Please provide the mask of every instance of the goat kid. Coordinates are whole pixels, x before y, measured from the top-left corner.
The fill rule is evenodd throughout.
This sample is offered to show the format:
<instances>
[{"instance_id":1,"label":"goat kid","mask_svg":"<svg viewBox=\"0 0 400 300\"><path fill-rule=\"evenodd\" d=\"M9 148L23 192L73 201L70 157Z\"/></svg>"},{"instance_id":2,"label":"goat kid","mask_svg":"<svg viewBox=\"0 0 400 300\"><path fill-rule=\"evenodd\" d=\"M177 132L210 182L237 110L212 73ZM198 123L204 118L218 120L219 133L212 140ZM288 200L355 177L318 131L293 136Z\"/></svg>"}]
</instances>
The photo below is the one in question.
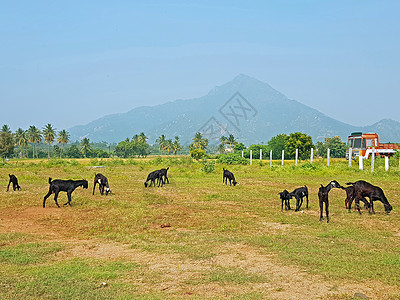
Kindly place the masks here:
<instances>
[{"instance_id":1,"label":"goat kid","mask_svg":"<svg viewBox=\"0 0 400 300\"><path fill-rule=\"evenodd\" d=\"M232 184L232 182L235 187L237 183L238 184L232 172L228 171L228 170L223 168L223 183L225 182L226 186L227 184L228 179L230 183L231 186Z\"/></svg>"},{"instance_id":2,"label":"goat kid","mask_svg":"<svg viewBox=\"0 0 400 300\"><path fill-rule=\"evenodd\" d=\"M169 185L169 180L167 176L167 172L169 169L169 167L165 168L160 169L161 175L162 180L163 178L163 184L165 184L167 182Z\"/></svg>"},{"instance_id":3,"label":"goat kid","mask_svg":"<svg viewBox=\"0 0 400 300\"><path fill-rule=\"evenodd\" d=\"M9 182L7 188L7 192L9 191L9 187L12 182L12 184L14 192L16 189L20 190L21 188L18 183L18 180L16 176L12 174L9 174Z\"/></svg>"},{"instance_id":4,"label":"goat kid","mask_svg":"<svg viewBox=\"0 0 400 300\"><path fill-rule=\"evenodd\" d=\"M64 202L64 206L67 205L67 204L71 206L71 195L74 190L78 187L81 186L85 189L89 188L88 187L88 182L85 180L58 180L60 179L53 180L49 177L48 183L50 184L48 193L44 196L43 207L45 207L45 203L47 198L53 193L55 194L54 199L57 206L60 207L57 201L58 195L60 191L68 192L67 193L68 200L65 204Z\"/></svg>"},{"instance_id":5,"label":"goat kid","mask_svg":"<svg viewBox=\"0 0 400 300\"><path fill-rule=\"evenodd\" d=\"M162 178L162 174L161 170L156 170L148 174L148 176L144 184L146 188L147 187L149 186L150 187L153 183L154 187L156 184L156 180L158 180L158 187L159 187L161 183L161 186L163 186L164 182ZM150 180L150 185L148 185L148 183Z\"/></svg>"},{"instance_id":6,"label":"goat kid","mask_svg":"<svg viewBox=\"0 0 400 300\"><path fill-rule=\"evenodd\" d=\"M370 199L369 204L368 211L369 209L369 214L375 214L373 202L378 200L383 203L385 210L387 214L392 210L392 206L389 203L382 189L367 182L362 180L360 180L353 183L350 182L346 184L354 186L354 197L358 212L361 214L360 210L359 201L365 199L366 196ZM349 213L350 209L353 199L349 199Z\"/></svg>"},{"instance_id":7,"label":"goat kid","mask_svg":"<svg viewBox=\"0 0 400 300\"><path fill-rule=\"evenodd\" d=\"M285 189L283 192L279 193L281 201L282 201L281 206L281 211L283 211L283 207L285 204L285 210L291 210L290 205L290 200L292 197L289 192Z\"/></svg>"},{"instance_id":8,"label":"goat kid","mask_svg":"<svg viewBox=\"0 0 400 300\"><path fill-rule=\"evenodd\" d=\"M299 211L301 207L303 202L303 198L306 197L307 202L306 206L307 210L309 205L309 201L308 197L309 195L307 186L303 186L305 187L296 188L292 193L291 191L290 196L295 197L296 201L296 207L295 211Z\"/></svg>"},{"instance_id":9,"label":"goat kid","mask_svg":"<svg viewBox=\"0 0 400 300\"><path fill-rule=\"evenodd\" d=\"M350 200L353 201L355 197L355 189L353 185L352 185L345 187L341 186L342 189L345 190L346 194L345 205L346 209L350 209L350 205L349 204ZM364 208L369 208L369 201L365 198L364 197L361 199L364 203ZM355 202L354 210L358 209L357 208L357 206Z\"/></svg>"},{"instance_id":10,"label":"goat kid","mask_svg":"<svg viewBox=\"0 0 400 300\"><path fill-rule=\"evenodd\" d=\"M104 189L106 192L106 197L109 193L111 194L112 192L110 188L109 187L108 178L103 175L99 173L95 174L93 191L93 195L94 195L96 184L99 184L99 190L101 195L105 194L104 193Z\"/></svg>"},{"instance_id":11,"label":"goat kid","mask_svg":"<svg viewBox=\"0 0 400 300\"><path fill-rule=\"evenodd\" d=\"M335 180L332 180L325 188L321 183L321 187L320 187L318 192L320 211L320 221L323 220L323 205L325 202L325 206L327 221L328 224L329 222L329 200L328 195L331 189L334 188L341 188L340 184Z\"/></svg>"}]
</instances>

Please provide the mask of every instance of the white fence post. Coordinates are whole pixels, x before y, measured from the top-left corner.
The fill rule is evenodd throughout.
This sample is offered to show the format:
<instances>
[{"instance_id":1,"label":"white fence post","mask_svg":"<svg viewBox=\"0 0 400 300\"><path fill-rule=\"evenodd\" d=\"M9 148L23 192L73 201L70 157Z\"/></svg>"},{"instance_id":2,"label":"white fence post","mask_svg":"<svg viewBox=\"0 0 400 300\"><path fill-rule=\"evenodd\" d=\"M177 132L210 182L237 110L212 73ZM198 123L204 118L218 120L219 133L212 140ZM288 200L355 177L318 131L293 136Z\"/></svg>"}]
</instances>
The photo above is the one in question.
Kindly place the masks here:
<instances>
[{"instance_id":1,"label":"white fence post","mask_svg":"<svg viewBox=\"0 0 400 300\"><path fill-rule=\"evenodd\" d=\"M327 165L329 168L330 164L330 150L328 147L327 152Z\"/></svg>"},{"instance_id":2,"label":"white fence post","mask_svg":"<svg viewBox=\"0 0 400 300\"><path fill-rule=\"evenodd\" d=\"M252 150L250 150L250 165L252 165Z\"/></svg>"},{"instance_id":3,"label":"white fence post","mask_svg":"<svg viewBox=\"0 0 400 300\"><path fill-rule=\"evenodd\" d=\"M296 149L295 156L295 164L297 167L298 161L298 149Z\"/></svg>"},{"instance_id":4,"label":"white fence post","mask_svg":"<svg viewBox=\"0 0 400 300\"><path fill-rule=\"evenodd\" d=\"M262 149L260 149L260 161L262 161Z\"/></svg>"},{"instance_id":5,"label":"white fence post","mask_svg":"<svg viewBox=\"0 0 400 300\"><path fill-rule=\"evenodd\" d=\"M387 156L385 156L385 171L388 171L389 167L389 157Z\"/></svg>"},{"instance_id":6,"label":"white fence post","mask_svg":"<svg viewBox=\"0 0 400 300\"><path fill-rule=\"evenodd\" d=\"M311 152L310 161L311 165L313 162L313 150L315 149L311 148Z\"/></svg>"},{"instance_id":7,"label":"white fence post","mask_svg":"<svg viewBox=\"0 0 400 300\"><path fill-rule=\"evenodd\" d=\"M281 166L285 165L284 164L284 150L282 150L282 159Z\"/></svg>"},{"instance_id":8,"label":"white fence post","mask_svg":"<svg viewBox=\"0 0 400 300\"><path fill-rule=\"evenodd\" d=\"M371 163L371 172L374 172L375 154L375 149L373 146L372 150Z\"/></svg>"},{"instance_id":9,"label":"white fence post","mask_svg":"<svg viewBox=\"0 0 400 300\"><path fill-rule=\"evenodd\" d=\"M272 150L270 150L270 166L272 166ZM400 168L400 161L399 163L399 170Z\"/></svg>"},{"instance_id":10,"label":"white fence post","mask_svg":"<svg viewBox=\"0 0 400 300\"><path fill-rule=\"evenodd\" d=\"M363 170L363 156L361 155L359 155L359 169L362 170Z\"/></svg>"},{"instance_id":11,"label":"white fence post","mask_svg":"<svg viewBox=\"0 0 400 300\"><path fill-rule=\"evenodd\" d=\"M348 166L351 167L352 165L352 149L350 146L349 151L348 157L349 161L349 162Z\"/></svg>"},{"instance_id":12,"label":"white fence post","mask_svg":"<svg viewBox=\"0 0 400 300\"><path fill-rule=\"evenodd\" d=\"M242 159L244 156L244 150L242 150Z\"/></svg>"}]
</instances>

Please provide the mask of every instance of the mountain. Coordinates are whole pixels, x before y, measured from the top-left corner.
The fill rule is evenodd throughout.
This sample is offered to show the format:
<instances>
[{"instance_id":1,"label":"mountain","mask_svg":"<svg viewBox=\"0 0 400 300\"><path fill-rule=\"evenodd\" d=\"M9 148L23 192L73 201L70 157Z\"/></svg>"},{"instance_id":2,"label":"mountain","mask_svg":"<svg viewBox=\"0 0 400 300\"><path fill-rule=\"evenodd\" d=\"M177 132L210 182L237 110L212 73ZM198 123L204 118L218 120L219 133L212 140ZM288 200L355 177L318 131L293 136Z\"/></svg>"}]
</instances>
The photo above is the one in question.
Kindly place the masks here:
<instances>
[{"instance_id":1,"label":"mountain","mask_svg":"<svg viewBox=\"0 0 400 300\"><path fill-rule=\"evenodd\" d=\"M382 120L370 126L358 127L341 122L327 116L316 110L297 101L289 99L266 83L242 74L227 83L216 87L203 97L186 100L178 100L155 106L146 106L135 108L125 113L108 115L84 125L76 126L69 129L71 142L87 137L92 141L118 142L144 131L149 138L149 142L153 143L161 134L165 134L169 139L179 135L182 144L189 144L195 133L200 132L212 142L217 142L221 135L233 134L240 141L246 144L268 142L272 137L282 133L288 134L299 131L312 136L314 142L321 141L326 137L339 136L345 141L352 131L375 132L379 134L381 142L400 141L400 123L389 119Z\"/></svg>"}]
</instances>

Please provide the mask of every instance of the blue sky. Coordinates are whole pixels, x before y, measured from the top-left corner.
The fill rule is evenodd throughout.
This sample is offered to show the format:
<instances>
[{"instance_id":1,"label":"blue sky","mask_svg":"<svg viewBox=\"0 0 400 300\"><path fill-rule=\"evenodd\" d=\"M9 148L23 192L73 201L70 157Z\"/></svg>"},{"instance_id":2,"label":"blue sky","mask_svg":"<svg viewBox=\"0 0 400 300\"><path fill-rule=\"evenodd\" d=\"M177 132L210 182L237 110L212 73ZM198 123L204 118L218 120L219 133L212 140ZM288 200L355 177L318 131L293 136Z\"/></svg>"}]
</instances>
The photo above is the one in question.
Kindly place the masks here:
<instances>
[{"instance_id":1,"label":"blue sky","mask_svg":"<svg viewBox=\"0 0 400 300\"><path fill-rule=\"evenodd\" d=\"M369 125L387 117L399 121L400 51L400 1L299 1L293 0L267 1L17 1L2 1L0 13L0 125L7 124L14 130L20 127L25 129L31 125L42 127L49 122L59 129L66 129L79 124L85 124L107 114L125 112L137 106L159 104L174 100L201 97L215 86L231 80L238 74L243 73L268 83L286 96L316 109L329 116L354 125Z\"/></svg>"}]
</instances>

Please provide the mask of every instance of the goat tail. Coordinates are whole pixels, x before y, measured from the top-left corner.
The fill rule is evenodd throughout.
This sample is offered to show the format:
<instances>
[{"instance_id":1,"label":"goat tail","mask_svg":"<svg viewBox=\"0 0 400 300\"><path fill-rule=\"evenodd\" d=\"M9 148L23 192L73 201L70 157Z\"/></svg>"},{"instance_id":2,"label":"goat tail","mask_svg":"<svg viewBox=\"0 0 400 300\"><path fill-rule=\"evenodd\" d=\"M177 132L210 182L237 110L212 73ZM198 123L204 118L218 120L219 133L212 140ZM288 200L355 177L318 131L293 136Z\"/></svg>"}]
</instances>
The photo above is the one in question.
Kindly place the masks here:
<instances>
[{"instance_id":1,"label":"goat tail","mask_svg":"<svg viewBox=\"0 0 400 300\"><path fill-rule=\"evenodd\" d=\"M48 183L51 184L52 179L53 178L49 177Z\"/></svg>"}]
</instances>

